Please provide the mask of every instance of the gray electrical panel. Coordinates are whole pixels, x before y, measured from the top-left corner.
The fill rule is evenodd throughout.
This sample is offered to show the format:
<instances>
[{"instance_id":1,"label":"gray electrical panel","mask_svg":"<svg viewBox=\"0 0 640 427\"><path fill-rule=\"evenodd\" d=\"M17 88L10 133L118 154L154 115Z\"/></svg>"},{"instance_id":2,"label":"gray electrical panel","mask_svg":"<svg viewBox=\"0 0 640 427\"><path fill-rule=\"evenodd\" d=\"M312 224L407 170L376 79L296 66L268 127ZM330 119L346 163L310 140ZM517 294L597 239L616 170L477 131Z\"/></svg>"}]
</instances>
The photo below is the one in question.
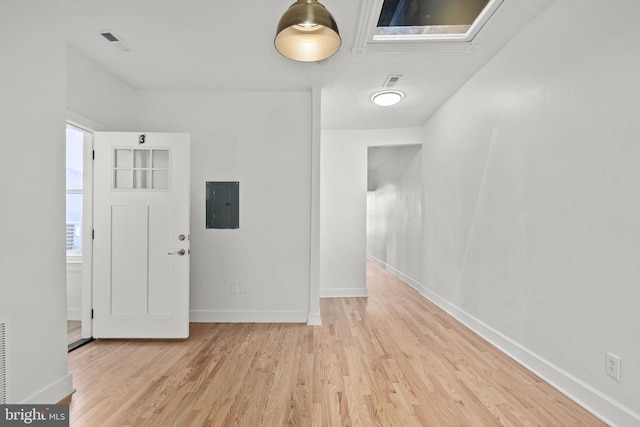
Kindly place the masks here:
<instances>
[{"instance_id":1,"label":"gray electrical panel","mask_svg":"<svg viewBox=\"0 0 640 427\"><path fill-rule=\"evenodd\" d=\"M206 182L206 228L221 229L235 229L239 228L239 182Z\"/></svg>"}]
</instances>

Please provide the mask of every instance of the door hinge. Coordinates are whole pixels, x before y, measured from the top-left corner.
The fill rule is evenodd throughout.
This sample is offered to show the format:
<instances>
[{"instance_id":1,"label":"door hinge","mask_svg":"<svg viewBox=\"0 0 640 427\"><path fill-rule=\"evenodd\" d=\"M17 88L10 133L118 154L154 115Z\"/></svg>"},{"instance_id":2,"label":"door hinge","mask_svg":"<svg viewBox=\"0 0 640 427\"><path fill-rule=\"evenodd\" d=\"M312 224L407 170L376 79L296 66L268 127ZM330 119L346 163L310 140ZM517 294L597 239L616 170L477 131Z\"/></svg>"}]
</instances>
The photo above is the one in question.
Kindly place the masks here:
<instances>
[{"instance_id":1,"label":"door hinge","mask_svg":"<svg viewBox=\"0 0 640 427\"><path fill-rule=\"evenodd\" d=\"M95 238L95 231L96 230L92 229L92 240L96 239Z\"/></svg>"},{"instance_id":2,"label":"door hinge","mask_svg":"<svg viewBox=\"0 0 640 427\"><path fill-rule=\"evenodd\" d=\"M91 309L91 319L95 318L94 317L94 309Z\"/></svg>"},{"instance_id":3,"label":"door hinge","mask_svg":"<svg viewBox=\"0 0 640 427\"><path fill-rule=\"evenodd\" d=\"M95 150L92 150L92 159L95 160Z\"/></svg>"}]
</instances>

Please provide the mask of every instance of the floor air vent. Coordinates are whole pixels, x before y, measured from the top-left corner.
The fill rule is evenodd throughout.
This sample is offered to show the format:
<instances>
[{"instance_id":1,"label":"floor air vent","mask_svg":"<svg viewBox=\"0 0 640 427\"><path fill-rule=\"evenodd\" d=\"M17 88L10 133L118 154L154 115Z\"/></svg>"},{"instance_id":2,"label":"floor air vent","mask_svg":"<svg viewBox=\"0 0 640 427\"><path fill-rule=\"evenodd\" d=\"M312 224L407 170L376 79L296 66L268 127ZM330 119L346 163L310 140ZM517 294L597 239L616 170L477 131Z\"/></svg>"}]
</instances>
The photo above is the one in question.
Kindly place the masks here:
<instances>
[{"instance_id":1,"label":"floor air vent","mask_svg":"<svg viewBox=\"0 0 640 427\"><path fill-rule=\"evenodd\" d=\"M6 404L6 323L0 320L0 404Z\"/></svg>"}]
</instances>

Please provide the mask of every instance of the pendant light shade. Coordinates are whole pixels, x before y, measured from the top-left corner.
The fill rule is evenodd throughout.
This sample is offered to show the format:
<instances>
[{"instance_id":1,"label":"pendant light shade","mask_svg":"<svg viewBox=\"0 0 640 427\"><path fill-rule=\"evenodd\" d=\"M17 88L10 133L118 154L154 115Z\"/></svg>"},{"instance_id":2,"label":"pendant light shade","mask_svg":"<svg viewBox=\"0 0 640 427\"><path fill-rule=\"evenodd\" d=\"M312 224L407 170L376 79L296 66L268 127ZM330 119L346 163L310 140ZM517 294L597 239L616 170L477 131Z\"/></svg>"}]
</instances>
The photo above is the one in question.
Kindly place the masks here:
<instances>
[{"instance_id":1,"label":"pendant light shade","mask_svg":"<svg viewBox=\"0 0 640 427\"><path fill-rule=\"evenodd\" d=\"M297 61L310 62L323 60L335 54L341 45L341 41L337 25L333 17L327 9L316 0L297 0L284 14L280 20L274 42L276 50L285 57Z\"/></svg>"}]
</instances>

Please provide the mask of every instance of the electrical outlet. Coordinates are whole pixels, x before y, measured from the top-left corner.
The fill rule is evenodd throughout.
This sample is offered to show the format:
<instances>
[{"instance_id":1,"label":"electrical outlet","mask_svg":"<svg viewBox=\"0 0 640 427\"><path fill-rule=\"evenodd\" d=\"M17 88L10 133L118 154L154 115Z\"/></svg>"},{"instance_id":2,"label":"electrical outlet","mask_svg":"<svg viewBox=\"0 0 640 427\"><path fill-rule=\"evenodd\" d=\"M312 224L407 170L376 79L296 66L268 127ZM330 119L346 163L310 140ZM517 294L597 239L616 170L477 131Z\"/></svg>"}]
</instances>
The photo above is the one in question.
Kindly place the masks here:
<instances>
[{"instance_id":1,"label":"electrical outlet","mask_svg":"<svg viewBox=\"0 0 640 427\"><path fill-rule=\"evenodd\" d=\"M620 369L621 361L619 357L608 352L606 354L605 370L607 375L619 381L620 379Z\"/></svg>"}]
</instances>

